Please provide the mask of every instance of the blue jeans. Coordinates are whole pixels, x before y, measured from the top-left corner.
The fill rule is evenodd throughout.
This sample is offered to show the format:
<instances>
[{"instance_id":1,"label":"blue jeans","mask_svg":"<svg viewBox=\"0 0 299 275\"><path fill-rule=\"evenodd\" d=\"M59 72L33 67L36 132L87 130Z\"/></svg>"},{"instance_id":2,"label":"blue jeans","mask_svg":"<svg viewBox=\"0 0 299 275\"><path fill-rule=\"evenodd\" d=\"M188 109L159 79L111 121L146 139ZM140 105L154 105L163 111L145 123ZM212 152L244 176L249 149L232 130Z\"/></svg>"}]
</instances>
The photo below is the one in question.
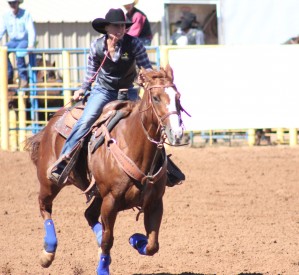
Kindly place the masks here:
<instances>
[{"instance_id":1,"label":"blue jeans","mask_svg":"<svg viewBox=\"0 0 299 275\"><path fill-rule=\"evenodd\" d=\"M28 76L27 73L27 69L25 61L25 58L21 56L17 56L16 58L18 70L19 77L24 80L27 80ZM28 46L28 41L24 40L11 40L5 45L10 49L15 49L19 48L22 49L26 49ZM14 75L14 71L11 63L9 57L8 59L8 79L11 80L12 80ZM8 52L8 56L10 53L11 52Z\"/></svg>"},{"instance_id":2,"label":"blue jeans","mask_svg":"<svg viewBox=\"0 0 299 275\"><path fill-rule=\"evenodd\" d=\"M76 123L73 128L62 149L61 155L68 155L77 144L82 137L87 134L90 128L101 114L103 109L106 104L112 101L117 99L118 91L114 90L108 90L100 86L96 85L91 91L86 104L85 108L81 117ZM131 88L128 93L129 100L133 100L133 101L138 99L138 94L135 89Z\"/></svg>"}]
</instances>

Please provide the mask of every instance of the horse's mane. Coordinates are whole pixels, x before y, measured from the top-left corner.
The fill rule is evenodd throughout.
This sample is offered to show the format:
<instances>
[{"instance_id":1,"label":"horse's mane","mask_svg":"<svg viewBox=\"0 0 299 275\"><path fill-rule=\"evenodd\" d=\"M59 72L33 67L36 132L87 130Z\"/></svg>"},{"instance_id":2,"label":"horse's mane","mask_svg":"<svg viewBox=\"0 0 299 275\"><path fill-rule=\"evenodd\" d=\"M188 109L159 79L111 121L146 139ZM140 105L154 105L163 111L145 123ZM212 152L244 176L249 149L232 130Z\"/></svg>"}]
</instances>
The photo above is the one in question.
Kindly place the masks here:
<instances>
[{"instance_id":1,"label":"horse's mane","mask_svg":"<svg viewBox=\"0 0 299 275\"><path fill-rule=\"evenodd\" d=\"M35 165L37 164L38 156L38 151L40 144L41 138L43 137L44 131L45 128L39 132L26 140L24 149L29 152L30 156L30 157L32 161Z\"/></svg>"}]
</instances>

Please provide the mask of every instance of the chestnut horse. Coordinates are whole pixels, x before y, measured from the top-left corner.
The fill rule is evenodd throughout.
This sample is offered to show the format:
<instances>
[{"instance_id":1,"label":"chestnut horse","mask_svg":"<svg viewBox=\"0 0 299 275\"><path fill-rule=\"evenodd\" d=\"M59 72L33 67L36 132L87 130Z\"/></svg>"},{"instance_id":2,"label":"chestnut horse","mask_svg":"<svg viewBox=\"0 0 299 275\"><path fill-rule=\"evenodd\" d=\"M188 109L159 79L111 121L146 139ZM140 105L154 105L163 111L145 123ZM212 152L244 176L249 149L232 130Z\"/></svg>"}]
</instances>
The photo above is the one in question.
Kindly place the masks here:
<instances>
[{"instance_id":1,"label":"chestnut horse","mask_svg":"<svg viewBox=\"0 0 299 275\"><path fill-rule=\"evenodd\" d=\"M104 126L102 130L105 135L105 143L92 152L89 148L87 159L82 156L87 154L84 145L79 155L80 163L75 165L68 179L68 184L73 184L83 190L87 188L90 182L94 183L98 194L94 198L85 212L85 216L96 236L98 244L101 249L100 259L97 269L97 274L109 274L110 252L113 245L114 225L119 211L134 208L140 209L138 215L143 212L146 235L138 233L133 234L129 240L130 245L143 255L154 255L159 249L158 237L163 213L163 197L167 182L167 163L168 159L165 154L164 144L166 137L170 145L174 145L183 138L183 128L181 116L180 94L173 83L173 71L168 64L165 69L149 71L141 69L140 78L144 91L142 99L135 102L130 102L132 108L126 118L121 119L115 127L109 132ZM43 130L28 140L26 145L36 166L38 179L40 183L39 199L40 211L44 221L45 232L44 247L41 258L41 265L48 268L54 259L57 243L54 223L51 216L53 201L62 189L47 178L47 169L56 161L65 140L55 129L55 124L65 110L61 110L51 119Z\"/></svg>"}]
</instances>

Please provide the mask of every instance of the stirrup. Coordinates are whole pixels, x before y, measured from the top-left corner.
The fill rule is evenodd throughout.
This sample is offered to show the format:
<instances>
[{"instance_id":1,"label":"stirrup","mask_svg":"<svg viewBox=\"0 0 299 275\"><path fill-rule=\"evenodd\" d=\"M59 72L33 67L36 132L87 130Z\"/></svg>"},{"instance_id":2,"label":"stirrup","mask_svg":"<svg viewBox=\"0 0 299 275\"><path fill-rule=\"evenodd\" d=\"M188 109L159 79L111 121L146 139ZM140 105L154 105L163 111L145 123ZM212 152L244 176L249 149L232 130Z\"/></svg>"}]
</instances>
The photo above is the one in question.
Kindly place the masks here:
<instances>
[{"instance_id":1,"label":"stirrup","mask_svg":"<svg viewBox=\"0 0 299 275\"><path fill-rule=\"evenodd\" d=\"M71 153L68 155L64 155L62 156L48 169L47 173L47 177L57 185L61 188L67 181L67 179L78 158L80 152L83 145L83 140L80 140L77 145L73 148ZM63 167L61 172L55 173L55 169L59 169L59 163L61 166L62 162L63 162L67 163Z\"/></svg>"},{"instance_id":2,"label":"stirrup","mask_svg":"<svg viewBox=\"0 0 299 275\"><path fill-rule=\"evenodd\" d=\"M68 176L74 165L70 162L72 161L68 162L66 166L64 168L60 175L61 176L58 176L56 183L59 186L63 186L67 181ZM50 175L54 176L53 173Z\"/></svg>"},{"instance_id":3,"label":"stirrup","mask_svg":"<svg viewBox=\"0 0 299 275\"><path fill-rule=\"evenodd\" d=\"M52 182L61 187L67 181L67 177L72 167L70 169L70 158L67 156L62 156L47 170L47 178L51 180ZM60 166L63 166L63 168L58 167ZM62 163L65 162L65 164Z\"/></svg>"}]
</instances>

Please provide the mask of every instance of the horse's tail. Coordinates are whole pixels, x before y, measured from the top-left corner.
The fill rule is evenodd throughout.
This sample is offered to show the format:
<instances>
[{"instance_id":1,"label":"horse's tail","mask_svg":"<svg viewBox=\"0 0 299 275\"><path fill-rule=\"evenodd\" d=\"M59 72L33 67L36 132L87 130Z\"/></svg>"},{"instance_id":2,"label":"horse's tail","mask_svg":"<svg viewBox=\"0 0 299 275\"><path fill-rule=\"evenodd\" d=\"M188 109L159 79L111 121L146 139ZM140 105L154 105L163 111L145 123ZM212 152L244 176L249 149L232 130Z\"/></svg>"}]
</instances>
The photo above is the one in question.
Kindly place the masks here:
<instances>
[{"instance_id":1,"label":"horse's tail","mask_svg":"<svg viewBox=\"0 0 299 275\"><path fill-rule=\"evenodd\" d=\"M45 128L39 132L26 140L24 149L27 151L29 151L32 162L36 165L37 164L38 156L38 151L42 137L43 137L44 131Z\"/></svg>"}]
</instances>

